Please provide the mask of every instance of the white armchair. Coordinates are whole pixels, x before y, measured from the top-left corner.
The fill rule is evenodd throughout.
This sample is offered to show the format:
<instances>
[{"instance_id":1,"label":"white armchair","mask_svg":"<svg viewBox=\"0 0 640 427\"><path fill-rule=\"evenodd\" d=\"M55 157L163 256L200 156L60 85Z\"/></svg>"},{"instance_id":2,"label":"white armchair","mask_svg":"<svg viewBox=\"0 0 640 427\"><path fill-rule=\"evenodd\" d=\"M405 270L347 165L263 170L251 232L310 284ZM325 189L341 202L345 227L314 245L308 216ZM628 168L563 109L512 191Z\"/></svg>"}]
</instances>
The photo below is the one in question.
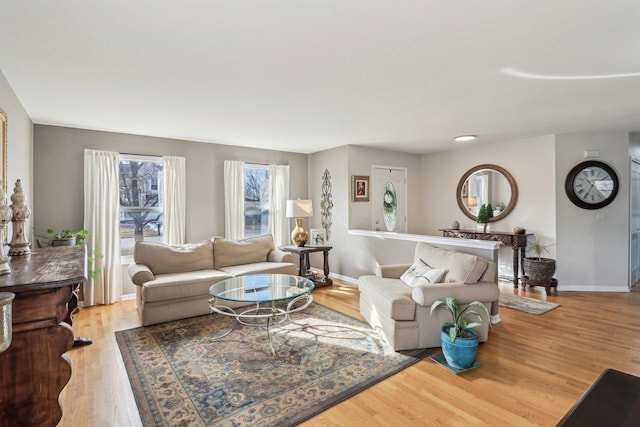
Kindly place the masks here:
<instances>
[{"instance_id":1,"label":"white armchair","mask_svg":"<svg viewBox=\"0 0 640 427\"><path fill-rule=\"evenodd\" d=\"M416 245L414 261L421 260L431 268L446 270L440 283L423 283L410 286L399 278L412 264L382 265L377 268L376 275L368 275L360 277L360 312L370 325L396 350L436 347L440 347L440 330L443 324L450 320L447 312L439 311L430 316L430 307L436 300L454 296L461 308L476 300L486 305L494 319L499 319L498 310L499 289L497 285L497 265L488 259L465 253L443 249L421 242ZM475 329L481 342L487 341L490 318L485 320L481 326ZM484 319L487 314L481 313Z\"/></svg>"}]
</instances>

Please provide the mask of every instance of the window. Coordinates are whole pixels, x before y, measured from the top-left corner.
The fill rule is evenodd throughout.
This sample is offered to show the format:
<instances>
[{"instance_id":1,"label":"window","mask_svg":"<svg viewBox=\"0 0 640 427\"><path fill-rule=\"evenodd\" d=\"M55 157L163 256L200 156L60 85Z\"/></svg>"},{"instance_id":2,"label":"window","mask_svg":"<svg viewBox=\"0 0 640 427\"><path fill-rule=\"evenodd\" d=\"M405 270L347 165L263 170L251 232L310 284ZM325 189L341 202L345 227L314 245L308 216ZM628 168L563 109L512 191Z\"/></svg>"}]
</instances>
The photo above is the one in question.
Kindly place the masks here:
<instances>
[{"instance_id":1,"label":"window","mask_svg":"<svg viewBox=\"0 0 640 427\"><path fill-rule=\"evenodd\" d=\"M267 165L256 165L246 164L245 169L245 190L244 209L245 231L245 237L249 237L256 236L268 233L269 209L269 170Z\"/></svg>"},{"instance_id":2,"label":"window","mask_svg":"<svg viewBox=\"0 0 640 427\"><path fill-rule=\"evenodd\" d=\"M135 241L152 241L163 242L162 225L163 206L162 199L162 159L158 157L126 155L121 155L119 164L120 184L120 223L121 255L132 255Z\"/></svg>"}]
</instances>

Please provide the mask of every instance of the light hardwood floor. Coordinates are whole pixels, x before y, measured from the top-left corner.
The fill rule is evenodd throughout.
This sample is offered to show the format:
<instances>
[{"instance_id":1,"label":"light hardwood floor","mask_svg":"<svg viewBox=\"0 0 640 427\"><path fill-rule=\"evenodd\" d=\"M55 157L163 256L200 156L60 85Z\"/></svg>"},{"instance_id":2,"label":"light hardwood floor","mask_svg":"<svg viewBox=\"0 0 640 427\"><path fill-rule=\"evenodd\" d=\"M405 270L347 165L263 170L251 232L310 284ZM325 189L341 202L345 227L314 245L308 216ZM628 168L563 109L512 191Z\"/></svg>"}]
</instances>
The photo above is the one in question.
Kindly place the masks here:
<instances>
[{"instance_id":1,"label":"light hardwood floor","mask_svg":"<svg viewBox=\"0 0 640 427\"><path fill-rule=\"evenodd\" d=\"M554 426L605 368L613 368L640 376L640 292L612 293L561 292L546 298L542 289L529 291L515 290L508 284L501 284L501 290L560 303L560 307L541 316L532 315L501 307L502 322L494 326L487 343L481 344L477 360L483 365L478 369L455 375L427 358L305 422L304 426L470 426L481 425L514 426ZM73 364L73 374L61 397L64 413L60 426L141 426L140 420L113 331L140 326L134 300L116 304L84 309L74 317L74 334L92 337L94 345L74 349L67 353ZM314 290L314 298L318 302L358 318L358 289L336 280L332 287Z\"/></svg>"}]
</instances>

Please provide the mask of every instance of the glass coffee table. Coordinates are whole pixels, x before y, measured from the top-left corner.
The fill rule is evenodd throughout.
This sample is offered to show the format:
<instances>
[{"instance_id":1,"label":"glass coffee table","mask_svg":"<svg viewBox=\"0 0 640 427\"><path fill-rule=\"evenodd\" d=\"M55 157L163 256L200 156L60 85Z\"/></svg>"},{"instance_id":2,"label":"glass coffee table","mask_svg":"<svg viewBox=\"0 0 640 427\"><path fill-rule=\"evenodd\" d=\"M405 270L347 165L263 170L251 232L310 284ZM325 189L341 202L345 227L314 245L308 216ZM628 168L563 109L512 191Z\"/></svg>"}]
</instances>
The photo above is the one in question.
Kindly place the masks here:
<instances>
[{"instance_id":1,"label":"glass coffee table","mask_svg":"<svg viewBox=\"0 0 640 427\"><path fill-rule=\"evenodd\" d=\"M242 276L226 279L212 285L209 290L209 305L212 312L237 319L229 329L214 338L218 339L227 336L235 327L238 323L249 326L266 327L272 353L276 355L270 333L270 326L275 323L281 323L288 319L290 314L303 310L311 304L313 300L311 292L315 284L309 279L297 276L281 274L260 274ZM239 308L233 308L229 305L240 306Z\"/></svg>"}]
</instances>

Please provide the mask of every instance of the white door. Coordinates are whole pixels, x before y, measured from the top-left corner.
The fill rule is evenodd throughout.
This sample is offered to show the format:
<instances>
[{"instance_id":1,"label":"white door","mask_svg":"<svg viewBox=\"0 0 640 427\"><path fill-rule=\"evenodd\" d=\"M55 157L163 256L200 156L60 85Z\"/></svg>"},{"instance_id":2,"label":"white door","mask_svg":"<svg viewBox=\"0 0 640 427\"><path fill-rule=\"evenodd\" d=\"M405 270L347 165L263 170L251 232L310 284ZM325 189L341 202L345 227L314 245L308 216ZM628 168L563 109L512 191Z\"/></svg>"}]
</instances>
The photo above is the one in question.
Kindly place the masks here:
<instances>
[{"instance_id":1,"label":"white door","mask_svg":"<svg viewBox=\"0 0 640 427\"><path fill-rule=\"evenodd\" d=\"M372 199L374 230L379 231L387 231L407 233L407 199L406 180L407 170L403 168L398 168L379 166L373 166L372 171L372 182L370 192Z\"/></svg>"},{"instance_id":2,"label":"white door","mask_svg":"<svg viewBox=\"0 0 640 427\"><path fill-rule=\"evenodd\" d=\"M640 160L632 159L631 161L630 216L630 261L629 287L631 288L640 278Z\"/></svg>"}]
</instances>

